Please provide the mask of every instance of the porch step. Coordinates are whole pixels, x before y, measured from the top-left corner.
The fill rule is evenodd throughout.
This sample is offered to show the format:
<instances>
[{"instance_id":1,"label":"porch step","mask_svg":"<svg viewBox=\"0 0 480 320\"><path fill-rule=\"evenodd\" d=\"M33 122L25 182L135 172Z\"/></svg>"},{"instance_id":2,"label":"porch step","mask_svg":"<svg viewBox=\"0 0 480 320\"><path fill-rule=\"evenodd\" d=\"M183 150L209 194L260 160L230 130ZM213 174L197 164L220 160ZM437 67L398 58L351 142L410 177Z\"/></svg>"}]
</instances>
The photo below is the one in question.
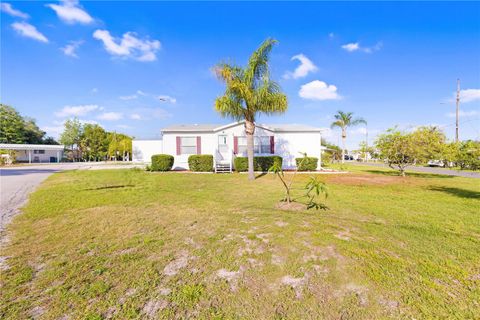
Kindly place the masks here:
<instances>
[{"instance_id":1,"label":"porch step","mask_svg":"<svg viewBox=\"0 0 480 320\"><path fill-rule=\"evenodd\" d=\"M230 166L229 164L225 164L217 163L215 168L215 172L218 173L231 173Z\"/></svg>"}]
</instances>

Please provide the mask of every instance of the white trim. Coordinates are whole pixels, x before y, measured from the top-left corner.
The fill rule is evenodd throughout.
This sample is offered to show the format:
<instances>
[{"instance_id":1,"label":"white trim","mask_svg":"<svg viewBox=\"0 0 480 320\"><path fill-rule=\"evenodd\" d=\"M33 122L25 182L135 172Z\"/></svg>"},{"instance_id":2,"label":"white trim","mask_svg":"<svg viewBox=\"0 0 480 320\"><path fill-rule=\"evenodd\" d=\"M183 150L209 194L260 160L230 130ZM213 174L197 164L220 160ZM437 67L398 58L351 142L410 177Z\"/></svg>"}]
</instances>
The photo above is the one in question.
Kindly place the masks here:
<instances>
[{"instance_id":1,"label":"white trim","mask_svg":"<svg viewBox=\"0 0 480 320\"><path fill-rule=\"evenodd\" d=\"M66 147L63 145L52 145L32 144L8 144L0 143L0 149L13 150L62 150Z\"/></svg>"}]
</instances>

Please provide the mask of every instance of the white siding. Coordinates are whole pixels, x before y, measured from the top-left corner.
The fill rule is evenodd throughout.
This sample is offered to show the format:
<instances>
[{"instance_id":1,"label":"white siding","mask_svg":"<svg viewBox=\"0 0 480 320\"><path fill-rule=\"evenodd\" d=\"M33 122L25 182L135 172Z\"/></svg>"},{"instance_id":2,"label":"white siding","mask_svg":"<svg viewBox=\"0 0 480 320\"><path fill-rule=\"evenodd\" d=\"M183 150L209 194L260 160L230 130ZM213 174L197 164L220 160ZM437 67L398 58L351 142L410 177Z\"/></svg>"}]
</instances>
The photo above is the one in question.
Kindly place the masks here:
<instances>
[{"instance_id":1,"label":"white siding","mask_svg":"<svg viewBox=\"0 0 480 320\"><path fill-rule=\"evenodd\" d=\"M62 151L52 150L44 150L42 149L44 153L42 154L38 153L34 153L34 150L17 150L15 151L16 157L16 161L19 162L29 162L29 152L31 152L31 162L34 163L41 163L56 162L62 159L63 155L63 149Z\"/></svg>"},{"instance_id":2,"label":"white siding","mask_svg":"<svg viewBox=\"0 0 480 320\"><path fill-rule=\"evenodd\" d=\"M151 163L151 156L157 154L163 154L162 140L132 140L132 162L138 162Z\"/></svg>"},{"instance_id":3,"label":"white siding","mask_svg":"<svg viewBox=\"0 0 480 320\"><path fill-rule=\"evenodd\" d=\"M320 132L285 132L277 133L257 127L255 131L255 136L274 136L275 146L275 154L284 157L283 166L286 169L291 169L296 167L295 158L302 157L301 153L305 153L309 156L320 158ZM177 150L176 137L201 137L201 154L210 154L216 156L219 160L219 154L215 155L216 150L218 146L218 135L227 135L227 144L232 152L234 147L234 136L245 136L245 131L243 123L214 133L196 132L163 132L163 153L173 155L175 159L173 170L188 170L188 159L189 155L177 155ZM271 155L270 153L266 153L258 155ZM247 155L238 155L242 157Z\"/></svg>"},{"instance_id":4,"label":"white siding","mask_svg":"<svg viewBox=\"0 0 480 320\"><path fill-rule=\"evenodd\" d=\"M307 153L307 156L316 157L320 159L320 139L321 137L320 132L286 132L284 133L279 133L275 134L275 154L282 156L284 169L292 169L296 167L296 163L295 158L302 157L302 153ZM318 166L317 168L320 168L320 160Z\"/></svg>"}]
</instances>

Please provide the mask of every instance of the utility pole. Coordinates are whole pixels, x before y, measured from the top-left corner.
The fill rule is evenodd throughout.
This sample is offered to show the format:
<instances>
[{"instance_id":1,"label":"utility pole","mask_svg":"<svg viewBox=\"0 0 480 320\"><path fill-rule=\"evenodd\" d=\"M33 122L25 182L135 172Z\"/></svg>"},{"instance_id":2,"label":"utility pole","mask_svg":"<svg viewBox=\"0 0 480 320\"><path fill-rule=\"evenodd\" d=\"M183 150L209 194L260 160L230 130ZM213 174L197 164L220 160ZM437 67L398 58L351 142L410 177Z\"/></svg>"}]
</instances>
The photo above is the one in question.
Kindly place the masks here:
<instances>
[{"instance_id":1,"label":"utility pole","mask_svg":"<svg viewBox=\"0 0 480 320\"><path fill-rule=\"evenodd\" d=\"M455 142L457 142L458 144L459 138L459 113L460 95L460 79L457 79L457 84L456 103L456 125Z\"/></svg>"}]
</instances>

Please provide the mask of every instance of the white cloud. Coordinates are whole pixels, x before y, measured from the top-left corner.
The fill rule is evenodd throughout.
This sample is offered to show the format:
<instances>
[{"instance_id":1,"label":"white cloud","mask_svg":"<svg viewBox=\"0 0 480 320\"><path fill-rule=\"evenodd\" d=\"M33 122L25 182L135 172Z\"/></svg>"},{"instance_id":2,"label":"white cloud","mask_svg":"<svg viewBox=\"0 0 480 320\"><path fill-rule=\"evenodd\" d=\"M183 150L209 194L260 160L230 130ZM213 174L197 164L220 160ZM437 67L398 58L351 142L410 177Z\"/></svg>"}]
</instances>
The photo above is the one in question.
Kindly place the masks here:
<instances>
[{"instance_id":1,"label":"white cloud","mask_svg":"<svg viewBox=\"0 0 480 320\"><path fill-rule=\"evenodd\" d=\"M85 115L95 110L100 109L98 105L79 105L77 106L66 106L59 111L55 112L55 116L60 117L72 117L70 116L76 117Z\"/></svg>"},{"instance_id":2,"label":"white cloud","mask_svg":"<svg viewBox=\"0 0 480 320\"><path fill-rule=\"evenodd\" d=\"M144 92L140 90L137 90L137 94L140 95L145 96L148 95Z\"/></svg>"},{"instance_id":3,"label":"white cloud","mask_svg":"<svg viewBox=\"0 0 480 320\"><path fill-rule=\"evenodd\" d=\"M98 119L108 121L114 121L119 120L123 118L123 114L122 113L114 112L106 112L104 113L103 113L97 117Z\"/></svg>"},{"instance_id":4,"label":"white cloud","mask_svg":"<svg viewBox=\"0 0 480 320\"><path fill-rule=\"evenodd\" d=\"M119 99L124 100L133 100L138 98L138 96L136 95L131 95L127 96L120 96Z\"/></svg>"},{"instance_id":5,"label":"white cloud","mask_svg":"<svg viewBox=\"0 0 480 320\"><path fill-rule=\"evenodd\" d=\"M296 60L300 61L300 65L293 71L295 72L288 72L284 74L284 78L286 79L290 79L291 78L296 79L301 78L306 76L310 73L316 72L318 69L310 59L308 58L303 54L299 54L292 57L291 60Z\"/></svg>"},{"instance_id":6,"label":"white cloud","mask_svg":"<svg viewBox=\"0 0 480 320\"><path fill-rule=\"evenodd\" d=\"M131 58L139 61L143 61L147 62L156 60L156 52L160 49L161 45L160 41L156 40L141 39L137 37L136 33L132 32L128 32L124 34L120 40L111 36L108 30L102 30L98 29L93 33L93 37L103 42L105 50L112 55L127 58Z\"/></svg>"},{"instance_id":7,"label":"white cloud","mask_svg":"<svg viewBox=\"0 0 480 320\"><path fill-rule=\"evenodd\" d=\"M36 27L28 23L24 22L16 22L11 25L14 30L21 35L41 42L48 43L48 39L41 33L36 29Z\"/></svg>"},{"instance_id":8,"label":"white cloud","mask_svg":"<svg viewBox=\"0 0 480 320\"><path fill-rule=\"evenodd\" d=\"M82 8L78 4L78 0L63 0L61 5L55 4L47 4L46 6L54 10L59 18L66 23L71 24L79 23L82 24L89 24L93 22L93 18Z\"/></svg>"},{"instance_id":9,"label":"white cloud","mask_svg":"<svg viewBox=\"0 0 480 320\"><path fill-rule=\"evenodd\" d=\"M1 11L2 11L14 17L16 17L24 19L28 19L29 17L29 15L21 11L14 9L11 4L7 3L1 3L0 6Z\"/></svg>"},{"instance_id":10,"label":"white cloud","mask_svg":"<svg viewBox=\"0 0 480 320\"><path fill-rule=\"evenodd\" d=\"M172 104L176 103L176 98L171 97L167 95L161 95L157 96L157 100L158 99L161 101L165 102L174 103Z\"/></svg>"},{"instance_id":11,"label":"white cloud","mask_svg":"<svg viewBox=\"0 0 480 320\"><path fill-rule=\"evenodd\" d=\"M366 53L372 53L381 49L383 43L379 42L374 46L370 47L363 47L357 42L353 42L355 43L348 43L341 46L341 48L349 52L360 51Z\"/></svg>"},{"instance_id":12,"label":"white cloud","mask_svg":"<svg viewBox=\"0 0 480 320\"><path fill-rule=\"evenodd\" d=\"M60 126L47 126L41 127L41 130L46 132L47 134L47 136L52 136L55 138L59 137L62 132L63 132L64 128L64 126L62 125Z\"/></svg>"},{"instance_id":13,"label":"white cloud","mask_svg":"<svg viewBox=\"0 0 480 320\"><path fill-rule=\"evenodd\" d=\"M142 118L140 114L134 113L135 114L131 114L130 117L131 119L136 120L141 120Z\"/></svg>"},{"instance_id":14,"label":"white cloud","mask_svg":"<svg viewBox=\"0 0 480 320\"><path fill-rule=\"evenodd\" d=\"M122 124L120 124L116 126L119 128L126 129L128 129L133 128L131 126Z\"/></svg>"},{"instance_id":15,"label":"white cloud","mask_svg":"<svg viewBox=\"0 0 480 320\"><path fill-rule=\"evenodd\" d=\"M480 100L480 89L465 89L460 91L460 101L465 103L474 101L479 100Z\"/></svg>"},{"instance_id":16,"label":"white cloud","mask_svg":"<svg viewBox=\"0 0 480 320\"><path fill-rule=\"evenodd\" d=\"M83 45L83 41L72 41L64 47L60 48L63 52L65 55L73 57L78 58L76 51L80 46L82 43Z\"/></svg>"},{"instance_id":17,"label":"white cloud","mask_svg":"<svg viewBox=\"0 0 480 320\"><path fill-rule=\"evenodd\" d=\"M347 51L351 52L355 51L359 49L359 43L349 43L341 46L342 48L343 49Z\"/></svg>"},{"instance_id":18,"label":"white cloud","mask_svg":"<svg viewBox=\"0 0 480 320\"><path fill-rule=\"evenodd\" d=\"M79 122L82 124L99 124L98 122L94 120L80 119L79 118Z\"/></svg>"},{"instance_id":19,"label":"white cloud","mask_svg":"<svg viewBox=\"0 0 480 320\"><path fill-rule=\"evenodd\" d=\"M480 111L476 110L472 110L468 111L459 110L459 117L469 117L473 116L480 115ZM447 117L455 118L456 117L456 113L455 112L451 112L446 114Z\"/></svg>"},{"instance_id":20,"label":"white cloud","mask_svg":"<svg viewBox=\"0 0 480 320\"><path fill-rule=\"evenodd\" d=\"M299 92L299 96L305 99L316 100L338 100L342 98L337 92L337 87L334 85L329 85L323 81L315 80L301 86L301 88Z\"/></svg>"}]
</instances>

